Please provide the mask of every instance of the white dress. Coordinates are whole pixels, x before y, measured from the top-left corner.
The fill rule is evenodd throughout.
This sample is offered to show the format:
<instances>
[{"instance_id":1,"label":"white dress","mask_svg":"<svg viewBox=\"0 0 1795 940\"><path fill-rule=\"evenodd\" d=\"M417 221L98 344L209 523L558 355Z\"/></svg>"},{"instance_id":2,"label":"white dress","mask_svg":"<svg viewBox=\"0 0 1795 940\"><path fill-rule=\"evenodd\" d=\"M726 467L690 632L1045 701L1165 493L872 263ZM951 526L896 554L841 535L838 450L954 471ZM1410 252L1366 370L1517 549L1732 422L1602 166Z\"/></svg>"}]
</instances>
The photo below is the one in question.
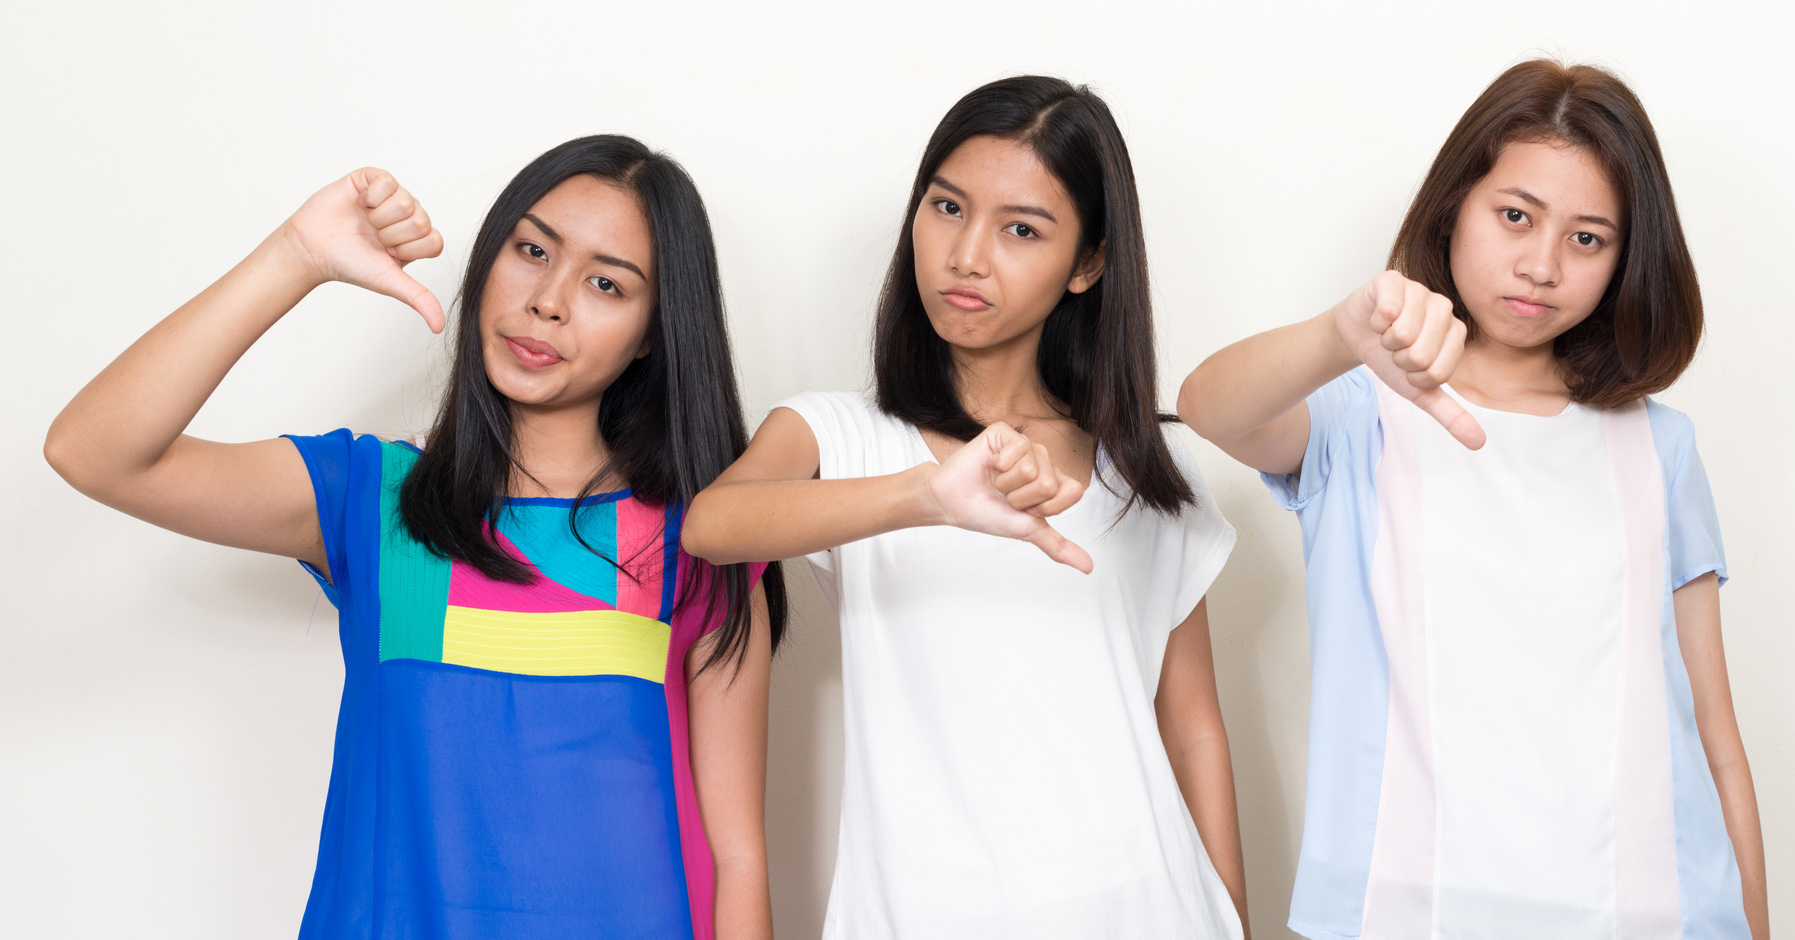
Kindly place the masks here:
<instances>
[{"instance_id":1,"label":"white dress","mask_svg":"<svg viewBox=\"0 0 1795 940\"><path fill-rule=\"evenodd\" d=\"M825 938L1030 938L1237 938L1242 928L1182 798L1159 733L1153 704L1168 634L1196 608L1236 540L1189 458L1174 444L1174 452L1200 503L1174 518L1140 506L1118 521L1123 499L1098 483L1053 525L1092 555L1091 576L1053 562L1031 544L949 527L913 527L810 555L816 574L840 613L843 655L845 758L839 850L824 932ZM808 392L781 403L807 420L817 439L823 480L896 473L934 459L916 428L883 414L862 395Z\"/></svg>"}]
</instances>

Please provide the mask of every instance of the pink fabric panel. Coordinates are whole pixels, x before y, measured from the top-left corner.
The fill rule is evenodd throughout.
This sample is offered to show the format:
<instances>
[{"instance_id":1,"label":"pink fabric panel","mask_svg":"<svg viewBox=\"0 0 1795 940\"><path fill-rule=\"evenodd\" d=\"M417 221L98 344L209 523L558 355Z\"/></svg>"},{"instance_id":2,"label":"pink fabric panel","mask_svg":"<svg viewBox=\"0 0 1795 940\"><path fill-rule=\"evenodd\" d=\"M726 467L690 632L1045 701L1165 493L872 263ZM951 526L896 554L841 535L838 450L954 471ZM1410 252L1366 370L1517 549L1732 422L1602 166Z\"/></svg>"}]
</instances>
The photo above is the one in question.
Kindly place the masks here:
<instances>
[{"instance_id":1,"label":"pink fabric panel","mask_svg":"<svg viewBox=\"0 0 1795 940\"><path fill-rule=\"evenodd\" d=\"M694 642L719 626L717 615L707 618L703 594L704 584L681 583L680 602L674 611L665 686L669 718L676 792L676 805L695 940L712 940L714 931L715 866L697 801L690 760L690 742L685 657ZM682 550L677 553L679 573L694 571L695 561ZM750 565L752 583L758 583L766 567L763 562Z\"/></svg>"},{"instance_id":2,"label":"pink fabric panel","mask_svg":"<svg viewBox=\"0 0 1795 940\"><path fill-rule=\"evenodd\" d=\"M630 498L616 502L617 543L619 559L617 579L617 609L654 619L660 619L662 608L665 509L661 506L652 505Z\"/></svg>"},{"instance_id":3,"label":"pink fabric panel","mask_svg":"<svg viewBox=\"0 0 1795 940\"><path fill-rule=\"evenodd\" d=\"M1423 604L1423 568L1422 493L1412 423L1422 413L1375 378L1371 381L1378 394L1383 446L1375 476L1379 514L1370 585L1386 652L1389 681L1389 706L1379 807L1360 935L1368 940L1423 940L1431 935L1434 897L1436 796L1434 788L1427 649Z\"/></svg>"},{"instance_id":4,"label":"pink fabric panel","mask_svg":"<svg viewBox=\"0 0 1795 940\"><path fill-rule=\"evenodd\" d=\"M1615 853L1617 918L1615 940L1673 940L1681 935L1670 760L1670 722L1661 638L1665 583L1663 548L1666 522L1664 483L1644 401L1637 401L1604 414L1604 426L1626 529L1626 566L1621 629L1619 716L1616 762Z\"/></svg>"},{"instance_id":5,"label":"pink fabric panel","mask_svg":"<svg viewBox=\"0 0 1795 940\"><path fill-rule=\"evenodd\" d=\"M547 578L541 578L534 584L525 585L493 580L461 560L452 560L448 605L488 610L524 613L554 613L613 609L609 603L574 591ZM507 553L527 563L525 556L509 539L489 527L488 532Z\"/></svg>"}]
</instances>

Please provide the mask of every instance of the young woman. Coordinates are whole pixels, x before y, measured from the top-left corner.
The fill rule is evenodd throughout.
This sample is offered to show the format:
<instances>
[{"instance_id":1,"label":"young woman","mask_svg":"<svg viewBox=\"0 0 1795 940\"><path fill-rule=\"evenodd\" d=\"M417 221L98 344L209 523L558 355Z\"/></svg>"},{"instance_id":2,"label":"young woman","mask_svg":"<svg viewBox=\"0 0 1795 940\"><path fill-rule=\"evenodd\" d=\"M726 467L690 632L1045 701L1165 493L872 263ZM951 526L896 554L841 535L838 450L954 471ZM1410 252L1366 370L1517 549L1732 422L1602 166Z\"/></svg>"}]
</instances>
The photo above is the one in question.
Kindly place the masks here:
<instances>
[{"instance_id":1,"label":"young woman","mask_svg":"<svg viewBox=\"0 0 1795 940\"><path fill-rule=\"evenodd\" d=\"M996 81L962 98L939 124L924 153L880 304L874 352L877 396L805 393L773 409L745 455L694 502L683 535L688 551L723 564L808 554L842 614L846 752L839 854L824 936L961 938L1240 937L1244 882L1227 743L1217 703L1203 596L1235 540L1192 466L1161 434L1142 227L1127 149L1108 109L1094 93L1048 77Z\"/></svg>"},{"instance_id":2,"label":"young woman","mask_svg":"<svg viewBox=\"0 0 1795 940\"><path fill-rule=\"evenodd\" d=\"M675 162L624 136L573 140L543 154L509 183L483 222L465 274L450 386L424 450L346 431L234 445L195 440L181 432L248 346L317 285L336 279L402 299L440 332L442 308L402 267L440 252L443 241L416 200L383 170L361 169L319 191L234 269L140 339L76 396L51 428L45 451L54 468L85 494L153 523L206 540L299 558L338 607L346 678L316 874L300 934L304 938L770 937L762 816L768 663L783 626L783 589L777 573L755 588L761 566L711 567L680 552L680 508L745 446L708 223L694 184Z\"/></svg>"},{"instance_id":3,"label":"young woman","mask_svg":"<svg viewBox=\"0 0 1795 940\"><path fill-rule=\"evenodd\" d=\"M1179 412L1196 431L1257 470L1304 527L1312 640L1313 691L1306 825L1289 926L1312 938L1542 937L1709 938L1767 937L1763 851L1752 783L1732 708L1722 649L1717 589L1726 574L1716 514L1688 418L1645 397L1672 384L1693 357L1702 327L1701 299L1657 141L1640 103L1622 81L1597 68L1533 60L1510 69L1485 91L1452 131L1408 212L1385 273L1318 317L1247 339L1212 356L1185 381Z\"/></svg>"}]
</instances>

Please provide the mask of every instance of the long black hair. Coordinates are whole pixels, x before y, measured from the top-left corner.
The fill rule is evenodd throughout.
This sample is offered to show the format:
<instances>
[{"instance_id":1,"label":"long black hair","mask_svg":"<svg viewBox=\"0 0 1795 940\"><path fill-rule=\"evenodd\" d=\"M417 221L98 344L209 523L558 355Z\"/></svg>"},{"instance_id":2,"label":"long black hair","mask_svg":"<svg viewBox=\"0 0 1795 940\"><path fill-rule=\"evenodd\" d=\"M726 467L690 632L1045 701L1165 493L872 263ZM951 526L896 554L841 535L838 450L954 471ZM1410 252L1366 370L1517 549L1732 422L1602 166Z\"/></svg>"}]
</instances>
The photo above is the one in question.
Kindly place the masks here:
<instances>
[{"instance_id":1,"label":"long black hair","mask_svg":"<svg viewBox=\"0 0 1795 940\"><path fill-rule=\"evenodd\" d=\"M1036 363L1044 387L1066 405L1078 426L1092 435L1105 459L1096 470L1100 479L1112 472L1130 489L1125 513L1137 500L1168 514L1195 503L1195 494L1174 462L1158 424L1177 420L1157 408L1156 362L1143 229L1131 163L1119 128L1103 100L1088 89L1053 77L1023 76L994 81L967 94L950 109L929 140L916 175L895 252L879 299L873 356L879 408L911 424L967 442L984 429L962 406L950 345L933 330L916 285L912 224L929 184L950 154L970 137L991 136L1026 144L1070 194L1081 223L1080 254L1103 247L1106 262L1099 281L1083 293L1066 292L1046 320Z\"/></svg>"},{"instance_id":2,"label":"long black hair","mask_svg":"<svg viewBox=\"0 0 1795 940\"><path fill-rule=\"evenodd\" d=\"M577 521L582 504L613 471L621 474L640 501L673 506L673 517L742 453L747 442L724 315L722 292L708 215L694 183L677 162L627 136L597 135L565 142L536 158L507 184L481 224L461 286L451 378L426 449L404 482L399 504L410 535L440 554L466 562L493 579L533 584L538 572L501 549L488 533L496 531L511 484L524 471L515 458L511 404L488 380L480 337L481 299L492 266L523 215L564 180L584 173L610 182L638 196L651 232L655 278L649 354L633 361L602 395L596 429L611 452L611 461L589 480L570 510L569 526L584 545ZM750 576L747 564L716 566L695 558L677 587L685 598L703 591L711 616L721 609L725 615L704 668L742 655L751 629ZM786 611L784 583L776 561L762 577L774 647L783 635ZM608 559L627 572L622 558Z\"/></svg>"}]
</instances>

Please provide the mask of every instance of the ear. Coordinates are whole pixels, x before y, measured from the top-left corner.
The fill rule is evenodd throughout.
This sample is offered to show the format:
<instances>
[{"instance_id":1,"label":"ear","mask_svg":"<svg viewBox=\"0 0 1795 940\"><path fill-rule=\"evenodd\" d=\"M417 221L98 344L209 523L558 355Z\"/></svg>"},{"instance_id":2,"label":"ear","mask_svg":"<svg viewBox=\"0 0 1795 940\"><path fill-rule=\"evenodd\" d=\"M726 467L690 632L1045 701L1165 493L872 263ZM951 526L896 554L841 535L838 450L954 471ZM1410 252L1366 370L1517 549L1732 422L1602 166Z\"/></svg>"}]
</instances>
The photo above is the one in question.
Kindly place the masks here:
<instances>
[{"instance_id":1,"label":"ear","mask_svg":"<svg viewBox=\"0 0 1795 940\"><path fill-rule=\"evenodd\" d=\"M633 358L637 360L645 358L652 351L652 341L650 336L645 334L638 349Z\"/></svg>"},{"instance_id":2,"label":"ear","mask_svg":"<svg viewBox=\"0 0 1795 940\"><path fill-rule=\"evenodd\" d=\"M1074 269L1066 290L1072 293L1083 293L1097 283L1103 273L1105 262L1105 242L1101 242L1096 247L1087 250Z\"/></svg>"}]
</instances>

